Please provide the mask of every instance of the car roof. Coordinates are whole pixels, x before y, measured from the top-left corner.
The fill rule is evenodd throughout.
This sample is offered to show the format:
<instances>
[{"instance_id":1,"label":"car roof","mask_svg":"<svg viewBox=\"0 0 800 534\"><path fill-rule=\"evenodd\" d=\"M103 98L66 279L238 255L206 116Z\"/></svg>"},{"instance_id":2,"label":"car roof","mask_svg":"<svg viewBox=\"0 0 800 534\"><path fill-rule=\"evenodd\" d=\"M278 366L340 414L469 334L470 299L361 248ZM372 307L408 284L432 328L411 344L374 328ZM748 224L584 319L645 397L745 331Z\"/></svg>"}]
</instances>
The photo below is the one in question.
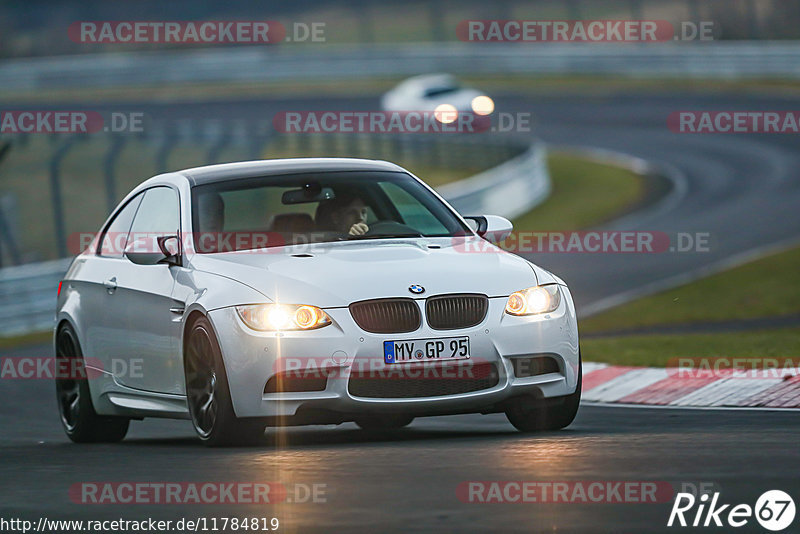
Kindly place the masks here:
<instances>
[{"instance_id":1,"label":"car roof","mask_svg":"<svg viewBox=\"0 0 800 534\"><path fill-rule=\"evenodd\" d=\"M332 172L339 171L382 171L407 172L402 167L386 161L351 158L294 158L288 159L258 160L205 166L186 169L176 172L186 177L193 186L224 181L283 174Z\"/></svg>"}]
</instances>

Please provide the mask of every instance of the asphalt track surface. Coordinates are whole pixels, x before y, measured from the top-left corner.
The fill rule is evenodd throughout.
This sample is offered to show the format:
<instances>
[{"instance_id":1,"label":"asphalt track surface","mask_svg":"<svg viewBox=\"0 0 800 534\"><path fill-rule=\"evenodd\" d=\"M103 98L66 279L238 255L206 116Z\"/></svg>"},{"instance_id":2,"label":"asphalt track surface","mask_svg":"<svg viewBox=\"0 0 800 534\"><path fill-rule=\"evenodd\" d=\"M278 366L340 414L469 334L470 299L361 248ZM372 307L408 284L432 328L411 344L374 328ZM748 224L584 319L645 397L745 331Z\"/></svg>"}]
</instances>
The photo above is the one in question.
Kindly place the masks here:
<instances>
[{"instance_id":1,"label":"asphalt track surface","mask_svg":"<svg viewBox=\"0 0 800 534\"><path fill-rule=\"evenodd\" d=\"M663 532L672 502L650 504L481 504L461 502L455 490L464 481L665 481L679 491L682 484L712 483L724 503L753 503L765 490L780 489L800 498L797 458L800 418L792 412L651 409L583 406L574 424L565 431L528 436L515 432L502 415L419 418L406 430L375 435L351 425L269 430L266 442L258 447L207 451L193 437L189 422L150 420L133 423L127 439L119 445L78 446L70 444L59 429L52 383L41 380L2 380L0 412L0 517L113 519L245 516L279 517L283 532ZM647 254L536 254L532 259L568 281L582 312L624 292L646 290L752 250L800 238L800 155L797 135L676 135L666 128L666 115L678 110L798 110L797 100L773 97L622 94L604 97L545 95L536 98L498 97L498 109L534 112L537 136L555 144L591 146L633 154L669 167L682 184L658 202L611 224L610 228L710 234L711 252ZM272 506L120 505L80 505L69 500L70 485L87 481L147 482L226 481L326 484L326 502L277 504ZM326 102L294 99L172 106L131 104L132 108L159 113L161 117L186 116L271 117L276 111L311 109L375 110L376 99L333 99ZM48 355L49 346L33 346L6 352L2 356ZM740 531L763 532L754 521Z\"/></svg>"}]
</instances>

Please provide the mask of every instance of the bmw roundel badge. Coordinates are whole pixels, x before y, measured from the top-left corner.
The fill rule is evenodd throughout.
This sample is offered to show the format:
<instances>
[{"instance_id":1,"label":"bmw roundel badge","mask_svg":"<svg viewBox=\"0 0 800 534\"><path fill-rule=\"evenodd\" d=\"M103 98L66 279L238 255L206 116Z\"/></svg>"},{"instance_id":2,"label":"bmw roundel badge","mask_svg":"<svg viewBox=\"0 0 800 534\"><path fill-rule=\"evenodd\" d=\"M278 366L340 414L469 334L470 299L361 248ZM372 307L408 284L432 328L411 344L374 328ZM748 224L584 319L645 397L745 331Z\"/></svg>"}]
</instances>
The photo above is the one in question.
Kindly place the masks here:
<instances>
[{"instance_id":1,"label":"bmw roundel badge","mask_svg":"<svg viewBox=\"0 0 800 534\"><path fill-rule=\"evenodd\" d=\"M416 294L421 294L425 292L425 288L422 286L417 284L413 284L408 288L411 293Z\"/></svg>"}]
</instances>

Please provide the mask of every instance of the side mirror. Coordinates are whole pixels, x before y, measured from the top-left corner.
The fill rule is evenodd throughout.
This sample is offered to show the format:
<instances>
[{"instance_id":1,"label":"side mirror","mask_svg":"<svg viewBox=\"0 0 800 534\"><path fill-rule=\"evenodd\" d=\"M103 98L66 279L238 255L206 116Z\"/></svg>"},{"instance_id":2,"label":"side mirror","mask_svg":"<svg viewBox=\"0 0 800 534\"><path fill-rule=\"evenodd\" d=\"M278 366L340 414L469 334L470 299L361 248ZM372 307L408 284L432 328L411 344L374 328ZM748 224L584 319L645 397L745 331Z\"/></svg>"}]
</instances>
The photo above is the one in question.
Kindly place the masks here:
<instances>
[{"instance_id":1,"label":"side mirror","mask_svg":"<svg viewBox=\"0 0 800 534\"><path fill-rule=\"evenodd\" d=\"M165 236L151 237L142 238L127 244L124 254L131 262L140 265L155 265L159 264L176 265L181 265L180 246L180 238L176 235L169 235Z\"/></svg>"},{"instance_id":2,"label":"side mirror","mask_svg":"<svg viewBox=\"0 0 800 534\"><path fill-rule=\"evenodd\" d=\"M501 216L489 215L471 216L465 217L473 230L480 236L494 243L502 241L508 237L513 230L513 224L507 219Z\"/></svg>"}]
</instances>

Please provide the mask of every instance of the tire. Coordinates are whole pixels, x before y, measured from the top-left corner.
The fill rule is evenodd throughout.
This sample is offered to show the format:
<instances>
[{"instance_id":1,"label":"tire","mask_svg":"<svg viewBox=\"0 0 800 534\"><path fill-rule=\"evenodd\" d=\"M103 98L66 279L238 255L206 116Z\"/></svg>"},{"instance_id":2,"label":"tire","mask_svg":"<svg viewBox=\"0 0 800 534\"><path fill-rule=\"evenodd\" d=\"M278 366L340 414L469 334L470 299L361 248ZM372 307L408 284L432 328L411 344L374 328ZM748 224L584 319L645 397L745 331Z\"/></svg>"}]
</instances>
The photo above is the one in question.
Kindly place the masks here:
<instances>
[{"instance_id":1,"label":"tire","mask_svg":"<svg viewBox=\"0 0 800 534\"><path fill-rule=\"evenodd\" d=\"M70 440L76 443L101 443L120 442L128 432L130 420L124 417L104 416L98 415L93 407L83 355L76 335L72 327L66 323L56 333L56 366L57 374L55 382L59 414L63 429Z\"/></svg>"},{"instance_id":2,"label":"tire","mask_svg":"<svg viewBox=\"0 0 800 534\"><path fill-rule=\"evenodd\" d=\"M563 429L572 423L577 413L580 404L582 383L582 363L579 363L578 379L575 392L566 396L549 399L536 399L532 397L521 397L515 400L506 410L506 415L510 423L518 430L522 432L533 432Z\"/></svg>"},{"instance_id":3,"label":"tire","mask_svg":"<svg viewBox=\"0 0 800 534\"><path fill-rule=\"evenodd\" d=\"M359 417L354 421L358 426L365 430L384 430L399 429L410 425L415 417L399 414L386 414L384 415L372 415Z\"/></svg>"},{"instance_id":4,"label":"tire","mask_svg":"<svg viewBox=\"0 0 800 534\"><path fill-rule=\"evenodd\" d=\"M227 376L218 342L213 329L207 318L201 316L190 325L184 349L184 367L186 383L187 402L193 426L200 440L206 445L211 447L245 445L253 445L263 440L266 423L260 418L237 418L234 411Z\"/></svg>"}]
</instances>

